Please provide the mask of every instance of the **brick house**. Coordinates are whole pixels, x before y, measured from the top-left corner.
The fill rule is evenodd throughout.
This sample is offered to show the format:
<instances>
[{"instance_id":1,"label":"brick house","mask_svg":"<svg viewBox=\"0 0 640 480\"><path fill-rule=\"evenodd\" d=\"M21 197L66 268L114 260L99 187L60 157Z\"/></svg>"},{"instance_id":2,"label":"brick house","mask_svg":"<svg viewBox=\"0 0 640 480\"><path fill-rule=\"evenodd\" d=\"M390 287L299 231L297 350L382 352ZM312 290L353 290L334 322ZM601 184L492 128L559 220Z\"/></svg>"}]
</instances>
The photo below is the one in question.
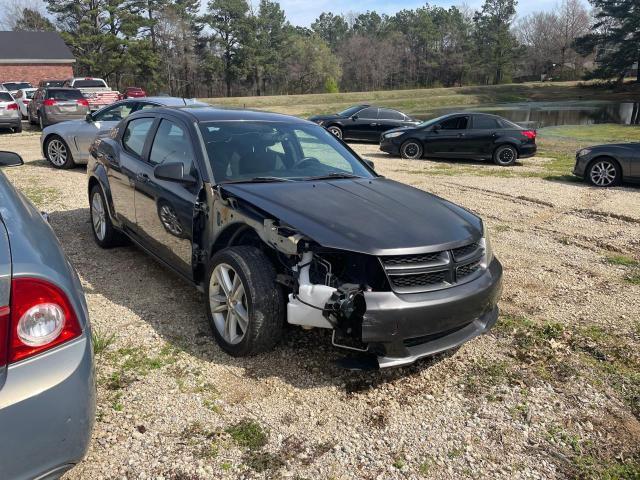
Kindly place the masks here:
<instances>
[{"instance_id":1,"label":"brick house","mask_svg":"<svg viewBox=\"0 0 640 480\"><path fill-rule=\"evenodd\" d=\"M53 79L62 80L73 76L73 66L75 59L68 47L57 32L5 31L0 31L0 81L27 81L36 87L41 80Z\"/></svg>"}]
</instances>

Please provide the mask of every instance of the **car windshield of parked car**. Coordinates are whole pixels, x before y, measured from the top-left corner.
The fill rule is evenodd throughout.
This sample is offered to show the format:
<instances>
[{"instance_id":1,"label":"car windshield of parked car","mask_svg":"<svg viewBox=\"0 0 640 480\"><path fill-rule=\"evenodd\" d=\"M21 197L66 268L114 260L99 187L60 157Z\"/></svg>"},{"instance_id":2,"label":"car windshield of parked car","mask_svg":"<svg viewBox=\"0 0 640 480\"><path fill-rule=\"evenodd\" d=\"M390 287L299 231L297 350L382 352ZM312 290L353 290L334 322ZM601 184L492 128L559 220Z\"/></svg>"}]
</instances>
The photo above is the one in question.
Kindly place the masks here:
<instances>
[{"instance_id":1,"label":"car windshield of parked car","mask_svg":"<svg viewBox=\"0 0 640 480\"><path fill-rule=\"evenodd\" d=\"M431 127L439 123L447 118L449 116L444 116L436 117L436 118L423 122L418 125L417 124L417 128L426 128Z\"/></svg>"},{"instance_id":2,"label":"car windshield of parked car","mask_svg":"<svg viewBox=\"0 0 640 480\"><path fill-rule=\"evenodd\" d=\"M53 81L47 81L41 82L41 86L46 87L62 87L64 83L63 79L59 81L55 80L51 80Z\"/></svg>"},{"instance_id":3,"label":"car windshield of parked car","mask_svg":"<svg viewBox=\"0 0 640 480\"><path fill-rule=\"evenodd\" d=\"M222 121L222 122L201 122L200 128L206 148L206 152L216 183L235 182L258 180L306 180L314 178L353 177L374 178L372 174L353 153L352 153L331 134L321 127L313 125L272 122L254 122Z\"/></svg>"},{"instance_id":4,"label":"car windshield of parked car","mask_svg":"<svg viewBox=\"0 0 640 480\"><path fill-rule=\"evenodd\" d=\"M0 92L0 102L13 102L14 100L10 93L8 92Z\"/></svg>"},{"instance_id":5,"label":"car windshield of parked car","mask_svg":"<svg viewBox=\"0 0 640 480\"><path fill-rule=\"evenodd\" d=\"M84 98L84 97L81 91L72 89L59 89L61 90L53 89L49 89L47 92L47 99L53 99L59 101L77 100Z\"/></svg>"},{"instance_id":6,"label":"car windshield of parked car","mask_svg":"<svg viewBox=\"0 0 640 480\"><path fill-rule=\"evenodd\" d=\"M73 88L106 88L107 86L103 80L87 79L83 80L77 80L73 82Z\"/></svg>"},{"instance_id":7,"label":"car windshield of parked car","mask_svg":"<svg viewBox=\"0 0 640 480\"><path fill-rule=\"evenodd\" d=\"M361 106L353 106L337 114L340 116L345 117L350 117L357 113L358 112L364 108Z\"/></svg>"},{"instance_id":8,"label":"car windshield of parked car","mask_svg":"<svg viewBox=\"0 0 640 480\"><path fill-rule=\"evenodd\" d=\"M26 82L8 82L3 84L8 90L13 91L26 88L31 88L32 86L30 83Z\"/></svg>"}]
</instances>

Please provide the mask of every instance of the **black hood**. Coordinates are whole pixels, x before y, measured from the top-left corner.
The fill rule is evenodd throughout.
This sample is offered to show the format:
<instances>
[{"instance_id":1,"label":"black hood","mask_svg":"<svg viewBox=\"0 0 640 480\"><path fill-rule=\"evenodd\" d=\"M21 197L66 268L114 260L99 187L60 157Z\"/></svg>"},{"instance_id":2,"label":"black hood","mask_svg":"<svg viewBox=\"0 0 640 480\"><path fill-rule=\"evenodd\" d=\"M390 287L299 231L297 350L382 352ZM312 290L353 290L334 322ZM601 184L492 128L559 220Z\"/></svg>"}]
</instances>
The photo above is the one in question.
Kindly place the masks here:
<instances>
[{"instance_id":1,"label":"black hood","mask_svg":"<svg viewBox=\"0 0 640 480\"><path fill-rule=\"evenodd\" d=\"M383 133L386 134L394 132L406 132L414 130L419 122L415 120L416 125L414 126L404 126L395 128L388 130L387 130Z\"/></svg>"},{"instance_id":2,"label":"black hood","mask_svg":"<svg viewBox=\"0 0 640 480\"><path fill-rule=\"evenodd\" d=\"M427 192L384 178L371 179L261 183L231 184L222 186L224 191L257 207L325 247L377 255L390 255L420 253L458 247L477 240L482 236L482 222L478 217L464 209Z\"/></svg>"}]
</instances>

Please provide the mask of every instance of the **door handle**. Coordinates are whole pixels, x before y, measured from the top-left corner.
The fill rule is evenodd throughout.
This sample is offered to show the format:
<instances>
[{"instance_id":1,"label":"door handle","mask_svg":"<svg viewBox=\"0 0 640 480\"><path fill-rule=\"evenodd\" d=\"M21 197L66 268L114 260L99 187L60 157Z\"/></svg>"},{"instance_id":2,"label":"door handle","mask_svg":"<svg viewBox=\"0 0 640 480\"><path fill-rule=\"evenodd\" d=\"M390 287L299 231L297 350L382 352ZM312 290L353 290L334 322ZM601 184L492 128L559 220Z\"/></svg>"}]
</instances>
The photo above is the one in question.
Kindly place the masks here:
<instances>
[{"instance_id":1,"label":"door handle","mask_svg":"<svg viewBox=\"0 0 640 480\"><path fill-rule=\"evenodd\" d=\"M459 137L464 137L467 135L463 133L459 133L458 136Z\"/></svg>"},{"instance_id":2,"label":"door handle","mask_svg":"<svg viewBox=\"0 0 640 480\"><path fill-rule=\"evenodd\" d=\"M149 177L147 174L143 173L137 173L136 176L136 180L141 183L145 183L149 181Z\"/></svg>"},{"instance_id":3,"label":"door handle","mask_svg":"<svg viewBox=\"0 0 640 480\"><path fill-rule=\"evenodd\" d=\"M375 123L370 123L370 126L376 126L379 124Z\"/></svg>"}]
</instances>

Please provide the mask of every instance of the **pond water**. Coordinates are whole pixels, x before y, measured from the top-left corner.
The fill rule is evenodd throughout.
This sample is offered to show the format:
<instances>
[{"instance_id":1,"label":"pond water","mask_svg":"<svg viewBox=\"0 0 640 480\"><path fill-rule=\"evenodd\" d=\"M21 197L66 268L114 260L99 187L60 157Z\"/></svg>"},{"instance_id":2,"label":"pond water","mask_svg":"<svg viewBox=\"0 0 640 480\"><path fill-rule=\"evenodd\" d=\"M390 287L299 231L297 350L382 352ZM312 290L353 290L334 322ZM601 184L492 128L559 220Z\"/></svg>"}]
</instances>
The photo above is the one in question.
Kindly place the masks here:
<instances>
[{"instance_id":1,"label":"pond water","mask_svg":"<svg viewBox=\"0 0 640 480\"><path fill-rule=\"evenodd\" d=\"M632 125L640 125L640 102L581 101L551 102L526 102L475 106L471 108L451 108L438 110L436 115L416 115L421 119L432 118L438 115L459 111L470 111L488 113L499 115L526 127L539 128L562 125L580 125L604 123L610 123Z\"/></svg>"}]
</instances>

